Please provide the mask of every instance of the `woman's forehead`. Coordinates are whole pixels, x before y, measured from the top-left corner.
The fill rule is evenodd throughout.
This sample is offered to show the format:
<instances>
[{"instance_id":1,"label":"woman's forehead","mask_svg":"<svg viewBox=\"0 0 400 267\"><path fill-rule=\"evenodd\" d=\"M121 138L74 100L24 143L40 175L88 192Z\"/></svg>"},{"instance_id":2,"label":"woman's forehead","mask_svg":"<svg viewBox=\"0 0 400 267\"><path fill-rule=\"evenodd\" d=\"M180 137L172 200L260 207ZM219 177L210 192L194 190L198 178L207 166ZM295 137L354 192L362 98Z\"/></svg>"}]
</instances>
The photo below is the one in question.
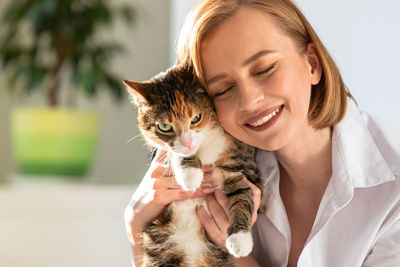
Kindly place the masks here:
<instances>
[{"instance_id":1,"label":"woman's forehead","mask_svg":"<svg viewBox=\"0 0 400 267\"><path fill-rule=\"evenodd\" d=\"M290 37L282 32L270 15L265 12L256 10L252 8L242 8L241 10L205 35L201 41L200 48L200 53L203 70L206 77L213 73L213 69L219 70L222 65L244 65L252 57L263 51L268 51L276 53L280 53L294 45Z\"/></svg>"}]
</instances>

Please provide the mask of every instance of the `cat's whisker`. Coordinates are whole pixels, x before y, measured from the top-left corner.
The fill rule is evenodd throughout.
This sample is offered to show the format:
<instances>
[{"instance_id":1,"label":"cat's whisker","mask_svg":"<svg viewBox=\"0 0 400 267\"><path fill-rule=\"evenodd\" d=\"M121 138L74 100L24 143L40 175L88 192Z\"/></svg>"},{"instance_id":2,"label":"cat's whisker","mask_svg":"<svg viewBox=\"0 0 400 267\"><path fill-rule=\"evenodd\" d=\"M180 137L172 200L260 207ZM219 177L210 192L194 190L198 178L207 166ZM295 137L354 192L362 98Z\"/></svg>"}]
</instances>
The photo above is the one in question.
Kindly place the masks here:
<instances>
[{"instance_id":1,"label":"cat's whisker","mask_svg":"<svg viewBox=\"0 0 400 267\"><path fill-rule=\"evenodd\" d=\"M139 134L133 137L127 141L126 140L125 145L132 141L134 139L143 135Z\"/></svg>"}]
</instances>

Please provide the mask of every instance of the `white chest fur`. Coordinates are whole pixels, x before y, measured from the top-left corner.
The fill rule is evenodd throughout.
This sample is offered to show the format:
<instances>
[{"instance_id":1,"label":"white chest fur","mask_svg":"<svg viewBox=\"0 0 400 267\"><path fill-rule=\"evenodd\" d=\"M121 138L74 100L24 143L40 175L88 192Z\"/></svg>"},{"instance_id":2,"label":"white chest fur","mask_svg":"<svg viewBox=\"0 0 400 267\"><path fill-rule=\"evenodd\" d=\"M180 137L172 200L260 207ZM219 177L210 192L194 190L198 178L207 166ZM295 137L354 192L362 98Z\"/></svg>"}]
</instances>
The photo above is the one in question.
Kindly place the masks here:
<instances>
[{"instance_id":1,"label":"white chest fur","mask_svg":"<svg viewBox=\"0 0 400 267\"><path fill-rule=\"evenodd\" d=\"M221 127L213 127L215 128L205 130L208 131L204 135L204 139L197 153L203 165L210 164L214 163L218 158L226 149L226 139L224 131Z\"/></svg>"},{"instance_id":2,"label":"white chest fur","mask_svg":"<svg viewBox=\"0 0 400 267\"><path fill-rule=\"evenodd\" d=\"M174 243L178 245L180 249L185 253L187 262L190 263L190 266L194 266L195 261L196 263L197 258L204 254L207 248L202 238L200 231L202 227L195 210L197 205L203 205L207 209L204 198L196 198L172 203L173 217L171 225L170 224L172 234L170 238Z\"/></svg>"},{"instance_id":3,"label":"white chest fur","mask_svg":"<svg viewBox=\"0 0 400 267\"><path fill-rule=\"evenodd\" d=\"M171 225L170 224L172 234L170 238L183 251L187 258L186 259L190 266L194 266L194 264L203 253L207 251L207 247L203 239L201 232L202 226L195 211L197 205L203 205L208 212L208 209L204 198L196 198L172 203L171 206L173 214L173 219ZM204 139L197 152L196 155L198 155L203 165L214 163L226 149L227 142L224 131L221 127L210 127L204 134ZM175 165L175 177L179 172L179 167ZM192 180L194 175L189 175ZM172 160L172 162L178 162L173 160ZM185 177L188 175L181 175ZM182 186L183 181L181 181Z\"/></svg>"}]
</instances>

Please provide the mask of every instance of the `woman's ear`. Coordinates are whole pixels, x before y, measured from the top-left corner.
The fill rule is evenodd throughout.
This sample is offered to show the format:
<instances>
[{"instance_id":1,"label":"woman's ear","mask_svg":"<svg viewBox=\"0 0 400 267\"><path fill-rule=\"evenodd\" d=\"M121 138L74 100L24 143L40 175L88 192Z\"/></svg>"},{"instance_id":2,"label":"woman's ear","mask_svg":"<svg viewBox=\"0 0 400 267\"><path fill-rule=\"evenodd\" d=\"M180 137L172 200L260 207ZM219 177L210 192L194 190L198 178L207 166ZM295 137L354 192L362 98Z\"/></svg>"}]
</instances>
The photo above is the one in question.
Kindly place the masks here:
<instances>
[{"instance_id":1,"label":"woman's ear","mask_svg":"<svg viewBox=\"0 0 400 267\"><path fill-rule=\"evenodd\" d=\"M317 51L314 43L309 43L307 46L307 55L306 53L308 63L310 67L311 83L313 85L315 85L319 83L321 78L322 72L322 66L321 66L319 58L316 51Z\"/></svg>"}]
</instances>

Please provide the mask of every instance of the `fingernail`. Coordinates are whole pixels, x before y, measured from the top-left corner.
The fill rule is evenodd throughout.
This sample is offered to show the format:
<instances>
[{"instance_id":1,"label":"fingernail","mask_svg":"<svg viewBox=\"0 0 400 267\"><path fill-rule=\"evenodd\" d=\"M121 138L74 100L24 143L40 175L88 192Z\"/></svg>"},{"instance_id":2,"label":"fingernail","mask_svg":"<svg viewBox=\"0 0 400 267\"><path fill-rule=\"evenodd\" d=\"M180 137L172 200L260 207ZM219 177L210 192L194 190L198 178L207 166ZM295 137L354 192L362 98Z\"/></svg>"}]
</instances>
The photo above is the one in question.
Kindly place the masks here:
<instances>
[{"instance_id":1,"label":"fingernail","mask_svg":"<svg viewBox=\"0 0 400 267\"><path fill-rule=\"evenodd\" d=\"M206 188L202 188L202 192L206 194L207 194L211 193L215 191L215 188L211 187L204 187Z\"/></svg>"},{"instance_id":2,"label":"fingernail","mask_svg":"<svg viewBox=\"0 0 400 267\"><path fill-rule=\"evenodd\" d=\"M201 187L205 188L208 187L213 187L216 185L212 182L209 182L201 184Z\"/></svg>"}]
</instances>

